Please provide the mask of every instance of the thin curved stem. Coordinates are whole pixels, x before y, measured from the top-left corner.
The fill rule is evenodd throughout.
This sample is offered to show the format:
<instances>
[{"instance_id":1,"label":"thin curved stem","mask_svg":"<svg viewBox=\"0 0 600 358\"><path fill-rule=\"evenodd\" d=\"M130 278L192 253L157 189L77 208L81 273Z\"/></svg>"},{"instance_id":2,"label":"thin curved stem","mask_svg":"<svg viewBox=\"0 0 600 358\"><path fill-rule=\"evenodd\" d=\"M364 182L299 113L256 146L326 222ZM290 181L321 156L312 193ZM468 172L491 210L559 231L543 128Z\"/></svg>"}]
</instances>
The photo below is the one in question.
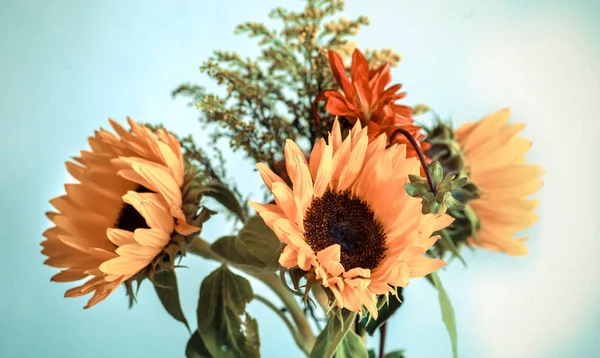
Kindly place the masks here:
<instances>
[{"instance_id":1,"label":"thin curved stem","mask_svg":"<svg viewBox=\"0 0 600 358\"><path fill-rule=\"evenodd\" d=\"M325 312L327 312L329 304L329 300L322 286L315 285L311 289L315 298L315 299L319 305L324 311Z\"/></svg>"},{"instance_id":2,"label":"thin curved stem","mask_svg":"<svg viewBox=\"0 0 600 358\"><path fill-rule=\"evenodd\" d=\"M418 143L414 137L406 130L403 128L397 128L390 136L389 142L392 143L398 134L401 134L408 139L417 154L426 176L430 189L433 194L437 194L436 193L435 187L430 173L428 168L424 153L422 152Z\"/></svg>"},{"instance_id":3,"label":"thin curved stem","mask_svg":"<svg viewBox=\"0 0 600 358\"><path fill-rule=\"evenodd\" d=\"M284 286L276 275L272 273L248 273L261 281L277 294L289 311L305 341L305 345L308 349L309 353L316 339L315 338L306 316L304 312L296 300L296 298Z\"/></svg>"},{"instance_id":4,"label":"thin curved stem","mask_svg":"<svg viewBox=\"0 0 600 358\"><path fill-rule=\"evenodd\" d=\"M269 308L281 318L290 331L297 345L301 347L305 346L305 342L304 339L293 324L289 319L284 313L284 312L268 300L261 295L255 294L254 298L259 301L265 305ZM311 351L305 351L307 354Z\"/></svg>"},{"instance_id":5,"label":"thin curved stem","mask_svg":"<svg viewBox=\"0 0 600 358\"><path fill-rule=\"evenodd\" d=\"M380 339L379 352L379 356L380 358L384 358L385 356L385 346L387 331L387 322L384 322L380 327Z\"/></svg>"},{"instance_id":6,"label":"thin curved stem","mask_svg":"<svg viewBox=\"0 0 600 358\"><path fill-rule=\"evenodd\" d=\"M293 295L287 290L276 275L272 273L263 273L249 272L242 267L240 267L217 254L210 249L210 244L197 236L187 247L187 252L200 256L204 258L226 263L241 270L245 273L256 278L262 282L278 295L290 313L295 323L302 338L299 347L308 355L312 348L316 340L305 314Z\"/></svg>"}]
</instances>

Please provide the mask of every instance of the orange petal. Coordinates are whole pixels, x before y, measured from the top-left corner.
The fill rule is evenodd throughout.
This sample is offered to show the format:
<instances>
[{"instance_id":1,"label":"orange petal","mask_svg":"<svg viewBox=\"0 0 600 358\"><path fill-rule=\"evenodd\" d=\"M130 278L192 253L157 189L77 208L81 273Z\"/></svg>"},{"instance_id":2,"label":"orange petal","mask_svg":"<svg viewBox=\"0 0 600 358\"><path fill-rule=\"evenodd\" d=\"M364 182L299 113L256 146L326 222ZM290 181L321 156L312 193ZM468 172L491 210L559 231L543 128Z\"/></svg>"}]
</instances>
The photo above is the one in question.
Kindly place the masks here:
<instances>
[{"instance_id":1,"label":"orange petal","mask_svg":"<svg viewBox=\"0 0 600 358\"><path fill-rule=\"evenodd\" d=\"M330 276L336 277L340 275L344 272L344 269L340 262L341 253L340 249L340 245L334 244L322 250L317 253L317 260L322 267L324 267L327 272Z\"/></svg>"},{"instance_id":2,"label":"orange petal","mask_svg":"<svg viewBox=\"0 0 600 358\"><path fill-rule=\"evenodd\" d=\"M297 212L296 205L293 193L291 189L287 185L283 183L275 182L272 187L272 192L275 200L278 206L282 209L285 214L287 218L294 220L296 217Z\"/></svg>"},{"instance_id":3,"label":"orange petal","mask_svg":"<svg viewBox=\"0 0 600 358\"><path fill-rule=\"evenodd\" d=\"M309 167L313 180L316 180L318 169L320 166L321 159L323 155L326 145L325 141L322 137L314 146L310 154L309 163Z\"/></svg>"},{"instance_id":4,"label":"orange petal","mask_svg":"<svg viewBox=\"0 0 600 358\"><path fill-rule=\"evenodd\" d=\"M107 236L110 241L117 246L120 246L128 244L134 243L133 232L116 228L107 228Z\"/></svg>"},{"instance_id":5,"label":"orange petal","mask_svg":"<svg viewBox=\"0 0 600 358\"><path fill-rule=\"evenodd\" d=\"M257 167L260 175L263 180L263 181L270 191L272 191L273 182L274 183L286 183L277 175L266 165L262 163L257 163Z\"/></svg>"},{"instance_id":6,"label":"orange petal","mask_svg":"<svg viewBox=\"0 0 600 358\"><path fill-rule=\"evenodd\" d=\"M169 233L173 232L174 224L173 218L160 195L153 193L140 193L133 191L129 191L123 197L123 201L133 206L144 218L147 224L151 228L158 228L165 232Z\"/></svg>"},{"instance_id":7,"label":"orange petal","mask_svg":"<svg viewBox=\"0 0 600 358\"><path fill-rule=\"evenodd\" d=\"M171 239L170 234L165 232L157 228L145 229L139 228L141 229L136 229L133 235L134 240L141 246L150 248L153 250L148 250L143 252L156 252L161 250L169 243Z\"/></svg>"},{"instance_id":8,"label":"orange petal","mask_svg":"<svg viewBox=\"0 0 600 358\"><path fill-rule=\"evenodd\" d=\"M427 275L446 265L447 264L443 260L428 258L424 256L417 256L408 261L408 265L410 273L410 278L422 277Z\"/></svg>"},{"instance_id":9,"label":"orange petal","mask_svg":"<svg viewBox=\"0 0 600 358\"><path fill-rule=\"evenodd\" d=\"M337 83L345 94L350 100L353 100L353 89L350 80L347 75L345 66L338 54L331 50L329 50L328 53L329 61L331 70Z\"/></svg>"},{"instance_id":10,"label":"orange petal","mask_svg":"<svg viewBox=\"0 0 600 358\"><path fill-rule=\"evenodd\" d=\"M363 167L363 163L367 146L368 144L368 139L366 135L359 138L356 144L352 149L349 160L343 168L340 175L337 190L343 191L349 188L353 184Z\"/></svg>"},{"instance_id":11,"label":"orange petal","mask_svg":"<svg viewBox=\"0 0 600 358\"><path fill-rule=\"evenodd\" d=\"M333 171L332 151L332 147L328 145L325 145L319 166L316 176L314 186L314 197L321 197L325 192L329 188ZM312 159L312 153L311 156Z\"/></svg>"},{"instance_id":12,"label":"orange petal","mask_svg":"<svg viewBox=\"0 0 600 358\"><path fill-rule=\"evenodd\" d=\"M298 267L304 271L308 271L311 267L311 266L315 266L316 263L316 259L314 253L311 248L307 245L303 245L298 251Z\"/></svg>"},{"instance_id":13,"label":"orange petal","mask_svg":"<svg viewBox=\"0 0 600 358\"><path fill-rule=\"evenodd\" d=\"M298 252L295 248L288 245L286 246L285 246L279 258L279 263L282 267L291 268L298 266Z\"/></svg>"}]
</instances>

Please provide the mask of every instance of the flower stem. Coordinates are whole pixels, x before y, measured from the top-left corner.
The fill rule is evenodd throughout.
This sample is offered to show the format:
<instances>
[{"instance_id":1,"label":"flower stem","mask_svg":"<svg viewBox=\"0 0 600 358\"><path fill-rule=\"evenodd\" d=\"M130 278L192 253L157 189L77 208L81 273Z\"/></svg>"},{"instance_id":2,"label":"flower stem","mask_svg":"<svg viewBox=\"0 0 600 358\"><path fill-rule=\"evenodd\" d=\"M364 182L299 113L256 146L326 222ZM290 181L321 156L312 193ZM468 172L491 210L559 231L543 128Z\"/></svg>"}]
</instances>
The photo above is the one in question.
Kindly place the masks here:
<instances>
[{"instance_id":1,"label":"flower stem","mask_svg":"<svg viewBox=\"0 0 600 358\"><path fill-rule=\"evenodd\" d=\"M311 289L315 298L315 299L319 305L324 311L325 312L327 312L329 304L328 302L329 300L322 286L318 286L316 285L311 288Z\"/></svg>"},{"instance_id":2,"label":"flower stem","mask_svg":"<svg viewBox=\"0 0 600 358\"><path fill-rule=\"evenodd\" d=\"M385 356L385 344L387 332L387 322L384 322L380 327L380 337L379 356L380 358L384 358Z\"/></svg>"},{"instance_id":3,"label":"flower stem","mask_svg":"<svg viewBox=\"0 0 600 358\"><path fill-rule=\"evenodd\" d=\"M293 319L297 326L299 331L302 336L304 341L304 346L302 348L307 353L309 353L313 346L316 340L304 312L296 300L296 299L283 285L278 277L272 273L247 273L260 280L276 293L289 311Z\"/></svg>"},{"instance_id":4,"label":"flower stem","mask_svg":"<svg viewBox=\"0 0 600 358\"><path fill-rule=\"evenodd\" d=\"M300 348L306 345L305 341L303 337L294 326L293 324L284 313L283 311L276 306L261 295L255 294L254 297L257 300L261 302L269 308L279 316L283 321L291 332L294 339L296 343ZM304 352L308 354L310 350L306 351L303 347Z\"/></svg>"},{"instance_id":5,"label":"flower stem","mask_svg":"<svg viewBox=\"0 0 600 358\"><path fill-rule=\"evenodd\" d=\"M276 275L272 273L263 273L249 272L243 268L231 262L217 254L210 249L210 244L197 236L187 247L187 252L209 259L226 263L243 271L247 274L252 276L261 281L277 294L290 313L297 327L301 337L300 341L296 340L296 342L303 351L308 355L312 348L316 340L305 314L293 295L287 290ZM291 332L294 336L294 331Z\"/></svg>"},{"instance_id":6,"label":"flower stem","mask_svg":"<svg viewBox=\"0 0 600 358\"><path fill-rule=\"evenodd\" d=\"M415 138L404 128L397 128L391 135L389 141L392 144L398 134L402 134L405 138L406 137L416 152L417 154L426 176L430 189L433 194L436 194L436 192L434 184L426 162L425 156L421 150L419 145Z\"/></svg>"}]
</instances>

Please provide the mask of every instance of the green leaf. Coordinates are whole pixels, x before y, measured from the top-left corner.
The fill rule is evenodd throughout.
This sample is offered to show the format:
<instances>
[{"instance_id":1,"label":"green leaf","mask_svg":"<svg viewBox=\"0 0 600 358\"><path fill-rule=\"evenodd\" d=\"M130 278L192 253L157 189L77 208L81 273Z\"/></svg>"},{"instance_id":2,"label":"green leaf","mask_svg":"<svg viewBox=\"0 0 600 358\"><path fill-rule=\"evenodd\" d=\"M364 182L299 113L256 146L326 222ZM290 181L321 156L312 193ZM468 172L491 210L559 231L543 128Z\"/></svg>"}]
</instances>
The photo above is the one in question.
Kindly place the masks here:
<instances>
[{"instance_id":1,"label":"green leaf","mask_svg":"<svg viewBox=\"0 0 600 358\"><path fill-rule=\"evenodd\" d=\"M238 217L243 224L247 219L246 214L243 209L234 193L226 186L220 183L216 182L212 182L205 185L202 190L202 194L213 198L223 205L227 209Z\"/></svg>"},{"instance_id":2,"label":"green leaf","mask_svg":"<svg viewBox=\"0 0 600 358\"><path fill-rule=\"evenodd\" d=\"M327 324L318 336L314 346L308 358L329 358L333 357L339 344L341 343L349 330L353 327L356 315L356 313L343 309L339 309L336 307L331 310Z\"/></svg>"},{"instance_id":3,"label":"green leaf","mask_svg":"<svg viewBox=\"0 0 600 358\"><path fill-rule=\"evenodd\" d=\"M440 243L447 249L451 251L453 255L459 259L463 264L466 268L467 266L466 262L464 259L460 254L459 250L446 230L440 230L439 233L441 238Z\"/></svg>"},{"instance_id":4,"label":"green leaf","mask_svg":"<svg viewBox=\"0 0 600 358\"><path fill-rule=\"evenodd\" d=\"M399 350L391 352L385 354L385 358L404 358L404 350Z\"/></svg>"},{"instance_id":5,"label":"green leaf","mask_svg":"<svg viewBox=\"0 0 600 358\"><path fill-rule=\"evenodd\" d=\"M401 287L398 287L398 296L397 298L393 296L388 297L388 302L382 306L379 310L378 318L376 320L372 319L366 324L366 329L369 335L373 335L381 325L387 321L401 306L403 302L402 289Z\"/></svg>"},{"instance_id":6,"label":"green leaf","mask_svg":"<svg viewBox=\"0 0 600 358\"><path fill-rule=\"evenodd\" d=\"M256 215L249 218L237 236L225 236L214 242L211 246L211 250L219 255L232 262L249 269L256 271L274 271L279 267L278 260L278 255L281 243L271 229L265 224L263 219L260 216Z\"/></svg>"},{"instance_id":7,"label":"green leaf","mask_svg":"<svg viewBox=\"0 0 600 358\"><path fill-rule=\"evenodd\" d=\"M437 161L433 161L429 166L429 171L433 181L434 185L436 186L439 184L443 177L443 170L441 164Z\"/></svg>"},{"instance_id":8,"label":"green leaf","mask_svg":"<svg viewBox=\"0 0 600 358\"><path fill-rule=\"evenodd\" d=\"M342 341L338 346L334 354L334 358L368 358L368 354L365 343L362 340L360 336L359 336L350 329L345 336Z\"/></svg>"},{"instance_id":9,"label":"green leaf","mask_svg":"<svg viewBox=\"0 0 600 358\"><path fill-rule=\"evenodd\" d=\"M187 344L185 353L187 358L212 358L205 345L203 340L198 331L195 331L190 338Z\"/></svg>"},{"instance_id":10,"label":"green leaf","mask_svg":"<svg viewBox=\"0 0 600 358\"><path fill-rule=\"evenodd\" d=\"M451 304L449 298L446 293L436 272L430 273L432 281L438 291L438 296L440 304L442 316L443 321L446 327L449 334L452 346L453 357L456 358L457 356L457 332L454 312Z\"/></svg>"},{"instance_id":11,"label":"green leaf","mask_svg":"<svg viewBox=\"0 0 600 358\"><path fill-rule=\"evenodd\" d=\"M177 280L175 272L169 270L155 273L153 277L154 287L157 294L163 306L170 315L178 321L184 323L189 332L190 330L188 323L182 310L179 297Z\"/></svg>"},{"instance_id":12,"label":"green leaf","mask_svg":"<svg viewBox=\"0 0 600 358\"><path fill-rule=\"evenodd\" d=\"M377 358L376 355L375 350L373 349L369 349L368 352L368 358Z\"/></svg>"},{"instance_id":13,"label":"green leaf","mask_svg":"<svg viewBox=\"0 0 600 358\"><path fill-rule=\"evenodd\" d=\"M421 183L408 183L404 185L407 192L410 196L415 197L421 196L428 192L429 191L429 187L425 184Z\"/></svg>"},{"instance_id":14,"label":"green leaf","mask_svg":"<svg viewBox=\"0 0 600 358\"><path fill-rule=\"evenodd\" d=\"M250 283L243 277L231 272L225 264L205 278L201 285L197 311L198 321L198 329L207 349L213 357L236 357L259 357L259 341L256 321L246 313L246 306L254 297Z\"/></svg>"}]
</instances>

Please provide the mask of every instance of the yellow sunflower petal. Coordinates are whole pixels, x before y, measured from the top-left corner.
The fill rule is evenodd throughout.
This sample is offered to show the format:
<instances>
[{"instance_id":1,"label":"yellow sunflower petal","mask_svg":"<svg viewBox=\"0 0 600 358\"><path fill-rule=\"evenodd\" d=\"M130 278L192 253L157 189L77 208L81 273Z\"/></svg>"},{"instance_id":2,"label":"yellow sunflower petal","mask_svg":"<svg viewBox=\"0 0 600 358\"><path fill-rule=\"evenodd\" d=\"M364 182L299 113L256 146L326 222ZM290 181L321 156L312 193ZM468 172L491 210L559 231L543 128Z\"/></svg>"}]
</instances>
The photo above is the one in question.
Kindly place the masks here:
<instances>
[{"instance_id":1,"label":"yellow sunflower petal","mask_svg":"<svg viewBox=\"0 0 600 358\"><path fill-rule=\"evenodd\" d=\"M446 265L446 262L438 259L428 258L424 256L417 256L408 261L408 266L410 274L410 278L422 277L427 275Z\"/></svg>"},{"instance_id":2,"label":"yellow sunflower petal","mask_svg":"<svg viewBox=\"0 0 600 358\"><path fill-rule=\"evenodd\" d=\"M479 218L481 229L474 238L468 239L469 243L491 250L504 252L510 255L523 255L527 253L527 249L522 240L511 238L518 232L533 224L537 219L534 210L537 205L536 201L524 199L525 197L539 190L543 184L541 177L545 172L540 166L525 164L524 156L531 146L529 141L515 136L525 125L521 123L507 125L510 114L508 108L487 116L479 122L462 125L456 132L457 139L464 154L465 163L471 174L470 180L481 190L481 197L471 202L471 206Z\"/></svg>"},{"instance_id":3,"label":"yellow sunflower petal","mask_svg":"<svg viewBox=\"0 0 600 358\"><path fill-rule=\"evenodd\" d=\"M272 190L273 183L284 183L284 181L277 175L266 165L262 163L258 163L257 165L260 175L268 189Z\"/></svg>"}]
</instances>

